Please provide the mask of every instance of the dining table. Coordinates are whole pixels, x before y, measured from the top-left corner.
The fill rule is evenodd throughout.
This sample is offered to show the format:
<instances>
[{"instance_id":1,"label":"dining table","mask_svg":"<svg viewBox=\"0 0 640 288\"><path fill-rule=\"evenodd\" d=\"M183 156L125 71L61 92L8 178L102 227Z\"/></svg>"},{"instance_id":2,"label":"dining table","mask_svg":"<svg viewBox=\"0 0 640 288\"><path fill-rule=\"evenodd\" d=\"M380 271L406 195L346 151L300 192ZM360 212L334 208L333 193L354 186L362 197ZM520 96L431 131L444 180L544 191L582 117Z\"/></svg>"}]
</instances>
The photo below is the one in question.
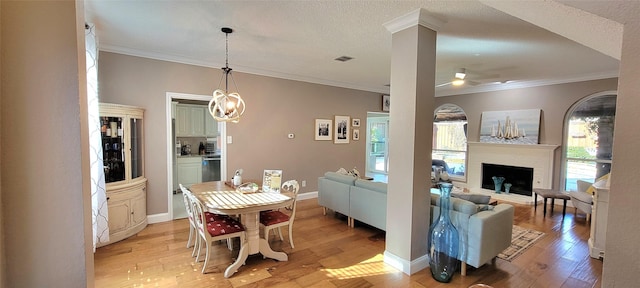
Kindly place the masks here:
<instances>
[{"instance_id":1,"label":"dining table","mask_svg":"<svg viewBox=\"0 0 640 288\"><path fill-rule=\"evenodd\" d=\"M262 238L259 230L260 226L259 219L261 211L271 210L285 207L291 204L294 199L287 193L264 193L259 190L255 192L239 192L231 183L223 181L213 181L194 184L189 188L192 192L203 204L208 212L227 215L240 215L240 220L245 229L246 235L246 239L240 246L239 254L236 260L225 271L224 277L228 278L236 272L238 268L244 264L249 255L261 253L264 258L271 258L280 261L288 261L288 256L285 252L273 251L270 246L266 235Z\"/></svg>"}]
</instances>

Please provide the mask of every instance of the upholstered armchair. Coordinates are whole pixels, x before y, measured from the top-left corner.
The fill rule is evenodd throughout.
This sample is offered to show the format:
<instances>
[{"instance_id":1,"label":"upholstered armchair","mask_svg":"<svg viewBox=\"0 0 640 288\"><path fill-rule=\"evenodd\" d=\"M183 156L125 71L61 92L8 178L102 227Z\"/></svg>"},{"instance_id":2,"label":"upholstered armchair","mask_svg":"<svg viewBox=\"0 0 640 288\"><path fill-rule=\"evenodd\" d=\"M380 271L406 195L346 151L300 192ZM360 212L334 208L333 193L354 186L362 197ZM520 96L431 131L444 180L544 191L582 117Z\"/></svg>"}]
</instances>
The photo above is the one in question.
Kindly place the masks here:
<instances>
[{"instance_id":1,"label":"upholstered armchair","mask_svg":"<svg viewBox=\"0 0 640 288\"><path fill-rule=\"evenodd\" d=\"M576 214L578 210L585 214L586 214L586 220L588 221L590 220L590 216L592 212L593 196L591 193L587 192L592 183L585 181L581 180L577 180L578 191L571 192L569 193L571 198L572 203L576 210L575 210L574 214Z\"/></svg>"}]
</instances>

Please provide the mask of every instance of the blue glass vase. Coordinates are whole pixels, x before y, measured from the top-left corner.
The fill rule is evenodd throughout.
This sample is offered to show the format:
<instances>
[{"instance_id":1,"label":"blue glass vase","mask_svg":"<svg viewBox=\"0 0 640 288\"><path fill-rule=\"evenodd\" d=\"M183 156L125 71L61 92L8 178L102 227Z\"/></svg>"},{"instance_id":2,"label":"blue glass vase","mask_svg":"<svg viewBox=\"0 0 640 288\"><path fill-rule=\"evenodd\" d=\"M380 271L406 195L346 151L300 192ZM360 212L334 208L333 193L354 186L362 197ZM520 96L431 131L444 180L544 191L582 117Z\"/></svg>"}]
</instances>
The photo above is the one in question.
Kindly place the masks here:
<instances>
[{"instance_id":1,"label":"blue glass vase","mask_svg":"<svg viewBox=\"0 0 640 288\"><path fill-rule=\"evenodd\" d=\"M450 193L453 186L451 183L440 183L440 214L438 220L431 225L429 233L429 264L432 276L436 281L445 283L449 282L453 276L457 266L458 262L457 258L459 249L459 238L458 231L451 222L450 213Z\"/></svg>"},{"instance_id":2,"label":"blue glass vase","mask_svg":"<svg viewBox=\"0 0 640 288\"><path fill-rule=\"evenodd\" d=\"M505 183L504 185L505 189L505 193L508 194L509 194L510 190L510 189L512 185L511 183Z\"/></svg>"},{"instance_id":3,"label":"blue glass vase","mask_svg":"<svg viewBox=\"0 0 640 288\"><path fill-rule=\"evenodd\" d=\"M505 179L504 177L498 176L493 176L492 179L494 181L495 189L495 193L500 194L502 189L502 185Z\"/></svg>"}]
</instances>

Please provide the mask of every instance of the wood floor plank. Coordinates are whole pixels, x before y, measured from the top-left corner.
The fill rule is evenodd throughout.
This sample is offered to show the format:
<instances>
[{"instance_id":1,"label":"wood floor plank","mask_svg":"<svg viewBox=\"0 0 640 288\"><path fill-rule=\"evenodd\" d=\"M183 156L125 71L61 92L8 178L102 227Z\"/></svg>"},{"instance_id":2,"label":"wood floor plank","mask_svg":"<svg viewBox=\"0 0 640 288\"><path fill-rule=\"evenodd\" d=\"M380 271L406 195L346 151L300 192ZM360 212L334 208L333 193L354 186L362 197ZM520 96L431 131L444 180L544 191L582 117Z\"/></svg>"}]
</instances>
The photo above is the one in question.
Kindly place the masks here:
<instances>
[{"instance_id":1,"label":"wood floor plank","mask_svg":"<svg viewBox=\"0 0 640 288\"><path fill-rule=\"evenodd\" d=\"M196 262L191 255L192 249L186 247L189 231L189 221L184 219L150 225L138 234L122 241L98 248L94 258L96 287L220 287L224 288L237 287L408 287L468 287L474 284L485 284L498 287L598 287L601 283L602 260L590 258L588 253L589 223L579 214L577 219L572 213L567 213L564 219L556 206L556 213L543 217L541 209L535 210L530 206L515 204L514 224L547 233L542 239L510 262L498 259L495 265L487 264L477 268L470 267L466 278L456 273L450 284L438 283L432 277L428 268L409 276L391 267L383 262L385 243L382 231L358 222L355 228L348 227L344 216L331 211L324 216L316 198L299 201L293 232L295 248L289 246L287 229L283 230L284 242L272 234L268 239L273 250L287 252L290 261L281 262L255 255L249 257L244 265L229 279L224 278L223 273L227 266L237 258L239 242L234 242L234 251L228 251L225 241L214 243L211 247L212 255L207 266L207 274L201 274L203 261Z\"/></svg>"}]
</instances>

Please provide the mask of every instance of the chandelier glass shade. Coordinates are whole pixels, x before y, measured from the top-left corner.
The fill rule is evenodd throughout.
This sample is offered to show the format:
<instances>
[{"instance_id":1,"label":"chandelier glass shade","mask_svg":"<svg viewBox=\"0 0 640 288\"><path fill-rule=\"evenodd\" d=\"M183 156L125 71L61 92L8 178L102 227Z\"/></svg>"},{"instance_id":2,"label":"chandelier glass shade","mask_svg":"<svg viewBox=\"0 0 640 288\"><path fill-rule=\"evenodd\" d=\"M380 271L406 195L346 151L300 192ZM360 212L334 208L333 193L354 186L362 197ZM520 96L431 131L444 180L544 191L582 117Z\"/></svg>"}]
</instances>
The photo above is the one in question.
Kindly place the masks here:
<instances>
[{"instance_id":1,"label":"chandelier glass shade","mask_svg":"<svg viewBox=\"0 0 640 288\"><path fill-rule=\"evenodd\" d=\"M226 34L226 58L225 67L222 68L223 72L221 83L223 78L225 81L225 89L217 89L213 92L213 96L208 105L209 112L216 121L229 122L238 123L242 114L245 112L245 103L238 92L229 93L228 86L229 77L233 79L231 73L232 69L228 67L228 34L232 33L232 28L222 28L222 32ZM236 91L238 90L233 80Z\"/></svg>"}]
</instances>

